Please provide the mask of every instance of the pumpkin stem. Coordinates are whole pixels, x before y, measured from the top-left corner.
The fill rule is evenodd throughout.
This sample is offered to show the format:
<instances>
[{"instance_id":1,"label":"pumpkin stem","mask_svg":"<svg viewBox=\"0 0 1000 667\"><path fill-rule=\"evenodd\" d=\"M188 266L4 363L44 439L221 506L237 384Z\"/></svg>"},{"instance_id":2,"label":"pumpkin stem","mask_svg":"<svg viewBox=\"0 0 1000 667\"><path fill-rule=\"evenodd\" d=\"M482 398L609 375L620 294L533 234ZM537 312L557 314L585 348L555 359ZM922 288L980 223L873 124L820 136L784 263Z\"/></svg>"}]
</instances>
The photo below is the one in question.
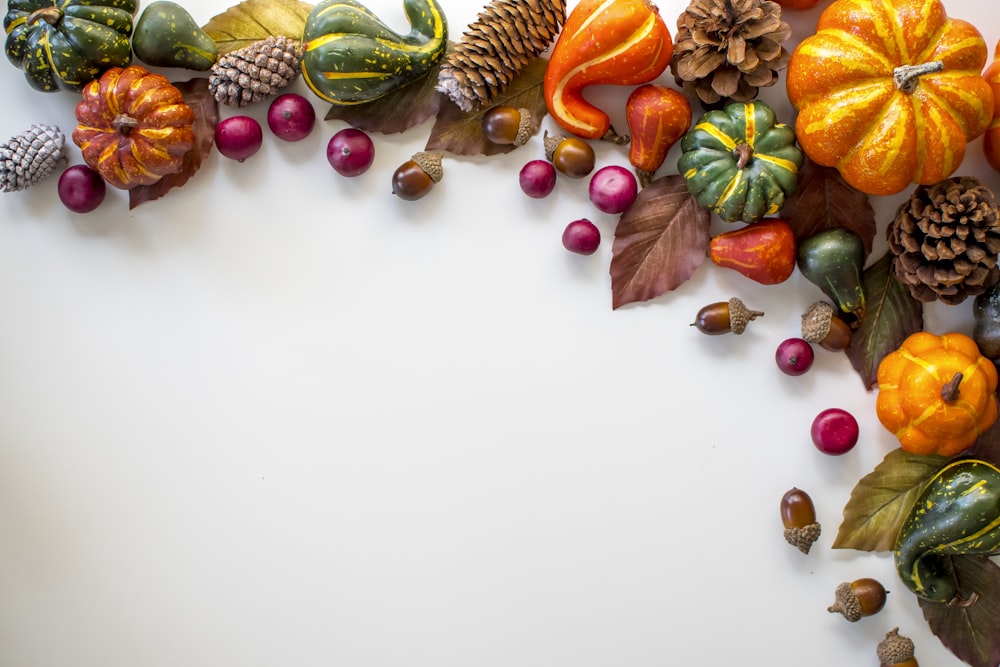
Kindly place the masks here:
<instances>
[{"instance_id":1,"label":"pumpkin stem","mask_svg":"<svg viewBox=\"0 0 1000 667\"><path fill-rule=\"evenodd\" d=\"M956 401L959 395L959 385L963 379L963 373L957 372L948 383L943 386L941 392L941 398L946 402L950 403Z\"/></svg>"},{"instance_id":2,"label":"pumpkin stem","mask_svg":"<svg viewBox=\"0 0 1000 667\"><path fill-rule=\"evenodd\" d=\"M895 68L893 72L893 81L899 91L910 95L915 89L920 77L926 74L939 72L943 71L944 66L942 61L931 61L917 65L903 65Z\"/></svg>"},{"instance_id":3,"label":"pumpkin stem","mask_svg":"<svg viewBox=\"0 0 1000 667\"><path fill-rule=\"evenodd\" d=\"M121 113L116 116L112 122L112 127L117 131L125 135L129 134L132 129L138 125L138 121L134 118L125 113Z\"/></svg>"},{"instance_id":4,"label":"pumpkin stem","mask_svg":"<svg viewBox=\"0 0 1000 667\"><path fill-rule=\"evenodd\" d=\"M40 20L43 20L51 25L55 25L59 21L62 16L62 11L55 6L48 6L36 10L31 13L26 20L26 25L30 26Z\"/></svg>"},{"instance_id":5,"label":"pumpkin stem","mask_svg":"<svg viewBox=\"0 0 1000 667\"><path fill-rule=\"evenodd\" d=\"M956 593L952 599L948 601L947 606L961 608L967 608L975 605L978 601L980 596L977 592L973 592L969 597L965 597L960 593Z\"/></svg>"},{"instance_id":6,"label":"pumpkin stem","mask_svg":"<svg viewBox=\"0 0 1000 667\"><path fill-rule=\"evenodd\" d=\"M736 160L737 168L742 169L749 163L753 156L754 152L752 147L746 143L741 143L736 145L732 152L734 159Z\"/></svg>"}]
</instances>

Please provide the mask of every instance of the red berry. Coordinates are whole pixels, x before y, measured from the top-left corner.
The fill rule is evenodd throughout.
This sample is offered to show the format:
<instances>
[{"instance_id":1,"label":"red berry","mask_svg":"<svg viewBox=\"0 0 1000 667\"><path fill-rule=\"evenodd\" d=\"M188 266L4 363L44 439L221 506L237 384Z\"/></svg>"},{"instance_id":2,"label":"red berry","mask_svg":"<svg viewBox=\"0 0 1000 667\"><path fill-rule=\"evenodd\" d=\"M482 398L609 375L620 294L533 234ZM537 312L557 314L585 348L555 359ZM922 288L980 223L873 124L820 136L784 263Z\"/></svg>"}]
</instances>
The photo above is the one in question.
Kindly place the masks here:
<instances>
[{"instance_id":1,"label":"red berry","mask_svg":"<svg viewBox=\"0 0 1000 667\"><path fill-rule=\"evenodd\" d=\"M103 201L106 194L106 182L100 174L86 165L81 164L67 167L60 176L57 186L58 195L62 203L69 209L78 213L85 213L95 210Z\"/></svg>"},{"instance_id":2,"label":"red berry","mask_svg":"<svg viewBox=\"0 0 1000 667\"><path fill-rule=\"evenodd\" d=\"M841 455L849 451L856 445L859 435L859 427L855 418L848 412L839 408L830 408L820 412L815 418L811 427L811 436L814 444L819 451L831 455Z\"/></svg>"},{"instance_id":3,"label":"red berry","mask_svg":"<svg viewBox=\"0 0 1000 667\"><path fill-rule=\"evenodd\" d=\"M814 361L814 351L810 343L801 338L788 338L778 345L775 355L776 362L780 370L788 375L795 376L802 375L810 369Z\"/></svg>"},{"instance_id":4,"label":"red berry","mask_svg":"<svg viewBox=\"0 0 1000 667\"><path fill-rule=\"evenodd\" d=\"M638 191L638 183L636 178L630 170L618 165L609 165L601 168L592 175L589 184L589 197L592 203L602 212L612 214L619 214L631 207L637 197Z\"/></svg>"},{"instance_id":5,"label":"red berry","mask_svg":"<svg viewBox=\"0 0 1000 667\"><path fill-rule=\"evenodd\" d=\"M599 246L601 239L599 229L589 220L584 218L576 220L568 224L563 233L562 240L564 247L572 252L584 255L593 254Z\"/></svg>"},{"instance_id":6,"label":"red berry","mask_svg":"<svg viewBox=\"0 0 1000 667\"><path fill-rule=\"evenodd\" d=\"M315 110L310 101L301 95L294 93L285 93L275 98L270 104L267 115L267 122L270 129L277 137L283 140L292 142L301 140L310 134L315 124L316 116Z\"/></svg>"},{"instance_id":7,"label":"red berry","mask_svg":"<svg viewBox=\"0 0 1000 667\"><path fill-rule=\"evenodd\" d=\"M227 118L217 124L215 130L215 143L220 153L226 157L241 162L253 155L261 148L263 140L262 128L257 120L249 116L241 115Z\"/></svg>"},{"instance_id":8,"label":"red berry","mask_svg":"<svg viewBox=\"0 0 1000 667\"><path fill-rule=\"evenodd\" d=\"M333 135L327 146L327 158L330 164L336 172L345 177L354 177L366 172L374 161L374 143L368 134L355 128L345 128Z\"/></svg>"},{"instance_id":9,"label":"red berry","mask_svg":"<svg viewBox=\"0 0 1000 667\"><path fill-rule=\"evenodd\" d=\"M522 190L527 196L538 199L546 197L553 191L556 184L557 176L556 168L548 160L537 159L528 162L521 169L519 173L519 183Z\"/></svg>"}]
</instances>

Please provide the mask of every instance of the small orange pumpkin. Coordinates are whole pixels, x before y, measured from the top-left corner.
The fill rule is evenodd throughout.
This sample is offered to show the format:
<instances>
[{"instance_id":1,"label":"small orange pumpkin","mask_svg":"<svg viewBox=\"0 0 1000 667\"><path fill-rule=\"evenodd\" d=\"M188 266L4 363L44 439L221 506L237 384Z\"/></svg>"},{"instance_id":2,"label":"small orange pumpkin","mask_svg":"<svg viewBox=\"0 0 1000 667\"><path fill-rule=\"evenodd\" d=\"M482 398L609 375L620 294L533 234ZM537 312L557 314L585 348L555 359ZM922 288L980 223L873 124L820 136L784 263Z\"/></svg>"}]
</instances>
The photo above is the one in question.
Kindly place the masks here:
<instances>
[{"instance_id":1,"label":"small orange pumpkin","mask_svg":"<svg viewBox=\"0 0 1000 667\"><path fill-rule=\"evenodd\" d=\"M142 185L150 185L182 169L184 156L194 145L194 111L185 103L182 92L163 75L150 72L141 66L134 65L124 68L112 68L86 86L75 111L78 124L71 135L74 143L81 148L84 161L111 185L126 190Z\"/></svg>"},{"instance_id":2,"label":"small orange pumpkin","mask_svg":"<svg viewBox=\"0 0 1000 667\"><path fill-rule=\"evenodd\" d=\"M973 339L965 334L955 332L938 335L923 331L909 335L898 349L885 356L879 364L877 375L879 393L876 402L876 411L879 421L896 436L904 450L916 454L933 454L952 456L970 447L980 434L992 426L999 414L996 396L998 376L994 363L982 355Z\"/></svg>"},{"instance_id":3,"label":"small orange pumpkin","mask_svg":"<svg viewBox=\"0 0 1000 667\"><path fill-rule=\"evenodd\" d=\"M982 75L990 85L993 91L995 102L994 116L984 135L983 142L983 148L988 164L995 170L1000 172L1000 41L995 45L993 59Z\"/></svg>"},{"instance_id":4,"label":"small orange pumpkin","mask_svg":"<svg viewBox=\"0 0 1000 667\"><path fill-rule=\"evenodd\" d=\"M983 134L993 117L994 94L982 73L989 52L982 34L970 22L948 17L941 0L836 0L822 12L814 34L804 38L793 51L787 69L787 96L798 112L794 131L801 147L808 157L820 165L835 167L850 185L870 195L891 195L903 191L913 183L931 185L951 176L962 162L968 142Z\"/></svg>"}]
</instances>

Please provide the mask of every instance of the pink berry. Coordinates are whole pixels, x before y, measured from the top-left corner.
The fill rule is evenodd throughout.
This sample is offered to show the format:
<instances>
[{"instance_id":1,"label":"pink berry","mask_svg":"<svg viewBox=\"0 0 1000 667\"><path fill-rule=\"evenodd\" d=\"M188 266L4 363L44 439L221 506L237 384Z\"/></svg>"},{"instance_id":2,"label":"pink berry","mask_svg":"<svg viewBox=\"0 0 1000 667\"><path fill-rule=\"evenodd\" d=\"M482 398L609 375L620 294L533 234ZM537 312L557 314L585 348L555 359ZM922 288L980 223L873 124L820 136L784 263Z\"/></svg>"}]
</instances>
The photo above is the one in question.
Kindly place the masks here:
<instances>
[{"instance_id":1,"label":"pink berry","mask_svg":"<svg viewBox=\"0 0 1000 667\"><path fill-rule=\"evenodd\" d=\"M788 375L795 376L802 375L810 369L814 361L814 351L810 343L801 338L788 338L778 345L775 355L776 362L780 370Z\"/></svg>"},{"instance_id":2,"label":"pink berry","mask_svg":"<svg viewBox=\"0 0 1000 667\"><path fill-rule=\"evenodd\" d=\"M310 134L315 124L316 118L315 110L310 101L306 98L296 93L285 93L275 98L269 105L267 116L267 122L270 130L280 139L291 142L302 140Z\"/></svg>"},{"instance_id":3,"label":"pink berry","mask_svg":"<svg viewBox=\"0 0 1000 667\"><path fill-rule=\"evenodd\" d=\"M593 254L599 246L601 238L599 230L590 220L583 218L569 223L563 232L562 241L565 248L572 252L584 255Z\"/></svg>"},{"instance_id":4,"label":"pink berry","mask_svg":"<svg viewBox=\"0 0 1000 667\"><path fill-rule=\"evenodd\" d=\"M220 153L226 157L241 162L255 154L262 147L263 137L262 128L257 120L249 116L241 115L227 118L217 124L215 130L215 143Z\"/></svg>"},{"instance_id":5,"label":"pink berry","mask_svg":"<svg viewBox=\"0 0 1000 667\"><path fill-rule=\"evenodd\" d=\"M601 212L612 214L619 214L631 207L637 197L638 191L638 182L632 171L621 166L615 165L610 165L601 168L592 175L589 184L589 197L592 202Z\"/></svg>"},{"instance_id":6,"label":"pink berry","mask_svg":"<svg viewBox=\"0 0 1000 667\"><path fill-rule=\"evenodd\" d=\"M326 152L328 161L335 171L344 177L354 177L360 175L369 169L374 159L374 143L368 134L355 128L345 128L335 133L328 143Z\"/></svg>"},{"instance_id":7,"label":"pink berry","mask_svg":"<svg viewBox=\"0 0 1000 667\"><path fill-rule=\"evenodd\" d=\"M539 199L546 197L553 191L556 184L557 172L553 164L547 160L537 159L528 162L521 169L519 173L519 183L522 190L528 197Z\"/></svg>"},{"instance_id":8,"label":"pink berry","mask_svg":"<svg viewBox=\"0 0 1000 667\"><path fill-rule=\"evenodd\" d=\"M831 455L841 455L849 451L856 445L859 435L859 427L855 418L848 412L839 408L830 408L820 412L815 418L811 427L811 436L814 444L819 451Z\"/></svg>"},{"instance_id":9,"label":"pink berry","mask_svg":"<svg viewBox=\"0 0 1000 667\"><path fill-rule=\"evenodd\" d=\"M62 203L69 209L78 213L85 213L95 210L103 201L106 194L106 182L100 174L86 165L81 164L68 167L60 176L57 186L58 195Z\"/></svg>"}]
</instances>

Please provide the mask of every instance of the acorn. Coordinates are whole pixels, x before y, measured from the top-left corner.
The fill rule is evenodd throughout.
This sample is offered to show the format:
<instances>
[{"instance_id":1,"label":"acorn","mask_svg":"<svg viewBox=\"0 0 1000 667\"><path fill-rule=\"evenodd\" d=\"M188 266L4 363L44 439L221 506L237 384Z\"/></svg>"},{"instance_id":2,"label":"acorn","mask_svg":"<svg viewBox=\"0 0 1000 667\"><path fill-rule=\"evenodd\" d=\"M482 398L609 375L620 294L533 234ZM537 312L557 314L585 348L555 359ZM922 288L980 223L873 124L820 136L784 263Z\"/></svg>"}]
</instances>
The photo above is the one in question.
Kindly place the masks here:
<instances>
[{"instance_id":1,"label":"acorn","mask_svg":"<svg viewBox=\"0 0 1000 667\"><path fill-rule=\"evenodd\" d=\"M519 147L525 144L535 132L534 120L530 110L523 108L516 108L508 106L497 106L488 110L482 117L481 123L483 134L490 142L503 145L511 145Z\"/></svg>"},{"instance_id":2,"label":"acorn","mask_svg":"<svg viewBox=\"0 0 1000 667\"><path fill-rule=\"evenodd\" d=\"M559 135L549 135L547 131L542 138L546 157L561 173L573 178L583 178L592 172L596 163L596 155L592 146L580 137Z\"/></svg>"},{"instance_id":3,"label":"acorn","mask_svg":"<svg viewBox=\"0 0 1000 667\"><path fill-rule=\"evenodd\" d=\"M440 182L443 177L442 154L435 152L419 151L397 168L393 175L392 184L392 192L401 198L410 201L419 199L427 194L436 183Z\"/></svg>"},{"instance_id":4,"label":"acorn","mask_svg":"<svg viewBox=\"0 0 1000 667\"><path fill-rule=\"evenodd\" d=\"M863 618L877 613L884 607L888 593L880 582L872 578L862 578L849 582L841 583L835 590L835 603L827 608L830 613L841 613L849 622L855 622Z\"/></svg>"},{"instance_id":5,"label":"acorn","mask_svg":"<svg viewBox=\"0 0 1000 667\"><path fill-rule=\"evenodd\" d=\"M830 351L843 351L849 347L852 337L852 330L848 323L838 316L834 307L829 303L821 301L812 304L802 316L801 326L802 338L808 342L817 344Z\"/></svg>"},{"instance_id":6,"label":"acorn","mask_svg":"<svg viewBox=\"0 0 1000 667\"><path fill-rule=\"evenodd\" d=\"M914 642L907 637L898 635L898 627L887 633L885 637L876 647L876 653L880 663L880 667L918 667L918 663L914 656Z\"/></svg>"},{"instance_id":7,"label":"acorn","mask_svg":"<svg viewBox=\"0 0 1000 667\"><path fill-rule=\"evenodd\" d=\"M691 325L696 327L701 332L710 335L717 335L731 332L738 335L744 332L749 322L765 314L761 311L751 310L738 298L734 297L726 301L709 304L700 309Z\"/></svg>"},{"instance_id":8,"label":"acorn","mask_svg":"<svg viewBox=\"0 0 1000 667\"><path fill-rule=\"evenodd\" d=\"M783 495L780 504L780 511L782 522L784 526L784 536L786 541L800 550L803 554L808 554L813 543L817 541L821 532L821 526L817 521L813 502L808 493L794 487Z\"/></svg>"}]
</instances>

